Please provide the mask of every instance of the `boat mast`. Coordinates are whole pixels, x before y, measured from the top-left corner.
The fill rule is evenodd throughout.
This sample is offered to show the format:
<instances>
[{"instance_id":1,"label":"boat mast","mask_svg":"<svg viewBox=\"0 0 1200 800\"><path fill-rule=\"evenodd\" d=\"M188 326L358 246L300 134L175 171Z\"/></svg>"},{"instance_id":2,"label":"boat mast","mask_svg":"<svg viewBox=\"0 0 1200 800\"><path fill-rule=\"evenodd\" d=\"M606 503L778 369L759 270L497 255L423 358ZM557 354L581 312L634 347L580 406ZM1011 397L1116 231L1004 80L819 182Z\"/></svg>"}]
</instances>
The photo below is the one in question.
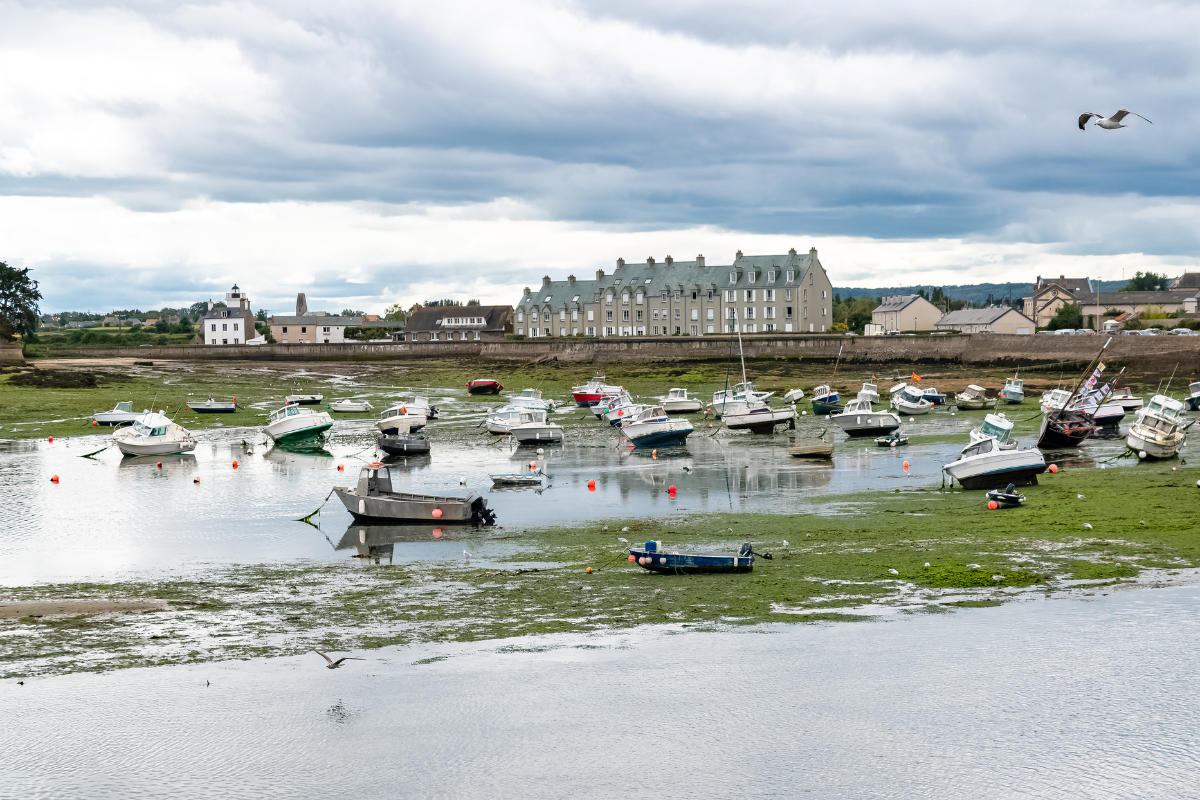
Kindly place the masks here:
<instances>
[{"instance_id":1,"label":"boat mast","mask_svg":"<svg viewBox=\"0 0 1200 800\"><path fill-rule=\"evenodd\" d=\"M839 348L839 352L837 358L835 362L835 368L831 377L830 387L830 391L833 391L832 381L836 378L836 374L838 367L840 363L840 358L842 351L844 347L844 342Z\"/></svg>"},{"instance_id":2,"label":"boat mast","mask_svg":"<svg viewBox=\"0 0 1200 800\"><path fill-rule=\"evenodd\" d=\"M1073 390L1061 408L1055 410L1054 418L1056 418L1069 407L1072 401L1076 396L1078 391L1082 386L1107 347L1112 342L1111 336L1102 347L1100 352L1089 363L1081 375Z\"/></svg>"},{"instance_id":3,"label":"boat mast","mask_svg":"<svg viewBox=\"0 0 1200 800\"><path fill-rule=\"evenodd\" d=\"M745 369L744 356L742 345L742 341L740 333L740 325L736 323L736 309L734 310L735 316L735 327L737 330L739 353L741 364L743 380L743 385L747 382Z\"/></svg>"}]
</instances>

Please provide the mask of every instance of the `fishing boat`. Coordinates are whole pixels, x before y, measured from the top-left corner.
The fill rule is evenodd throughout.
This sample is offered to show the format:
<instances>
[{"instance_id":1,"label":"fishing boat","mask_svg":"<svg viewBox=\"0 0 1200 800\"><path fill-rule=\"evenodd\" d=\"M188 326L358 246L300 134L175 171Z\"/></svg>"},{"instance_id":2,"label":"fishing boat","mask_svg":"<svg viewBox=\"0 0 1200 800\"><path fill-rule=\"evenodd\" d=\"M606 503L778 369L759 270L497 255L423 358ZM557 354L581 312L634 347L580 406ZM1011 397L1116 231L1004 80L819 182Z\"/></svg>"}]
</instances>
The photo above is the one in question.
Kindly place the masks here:
<instances>
[{"instance_id":1,"label":"fishing boat","mask_svg":"<svg viewBox=\"0 0 1200 800\"><path fill-rule=\"evenodd\" d=\"M510 405L506 405L489 412L486 421L487 430L491 433L497 435L508 435L514 425L521 423L521 413L530 409Z\"/></svg>"},{"instance_id":2,"label":"fishing boat","mask_svg":"<svg viewBox=\"0 0 1200 800\"><path fill-rule=\"evenodd\" d=\"M874 441L879 447L895 447L909 444L909 438L900 434L898 430L884 436L876 437Z\"/></svg>"},{"instance_id":3,"label":"fishing boat","mask_svg":"<svg viewBox=\"0 0 1200 800\"><path fill-rule=\"evenodd\" d=\"M203 401L197 401L189 400L186 405L192 411L196 413L234 413L237 409L236 398L226 401L216 401L211 397Z\"/></svg>"},{"instance_id":4,"label":"fishing boat","mask_svg":"<svg viewBox=\"0 0 1200 800\"><path fill-rule=\"evenodd\" d=\"M812 404L813 413L820 415L838 414L843 408L839 405L840 398L839 393L826 384L818 386L813 389Z\"/></svg>"},{"instance_id":5,"label":"fishing boat","mask_svg":"<svg viewBox=\"0 0 1200 800\"><path fill-rule=\"evenodd\" d=\"M1185 419L1183 402L1157 393L1129 427L1126 441L1129 448L1138 453L1139 458L1150 459L1165 459L1175 457L1185 441L1185 433L1182 426Z\"/></svg>"},{"instance_id":6,"label":"fishing boat","mask_svg":"<svg viewBox=\"0 0 1200 800\"><path fill-rule=\"evenodd\" d=\"M752 571L755 555L749 542L744 543L735 553L682 553L664 549L661 542L649 540L640 548L630 548L629 560L652 572L676 574L746 572ZM770 557L766 554L762 554L765 559Z\"/></svg>"},{"instance_id":7,"label":"fishing boat","mask_svg":"<svg viewBox=\"0 0 1200 800\"><path fill-rule=\"evenodd\" d=\"M490 474L489 477L492 481L494 486L517 487L544 486L547 476L540 470L528 473L504 473Z\"/></svg>"},{"instance_id":8,"label":"fishing boat","mask_svg":"<svg viewBox=\"0 0 1200 800\"><path fill-rule=\"evenodd\" d=\"M998 397L1008 404L1019 404L1023 403L1025 396L1023 389L1023 380L1015 377L1006 379L1005 384L998 394Z\"/></svg>"},{"instance_id":9,"label":"fishing boat","mask_svg":"<svg viewBox=\"0 0 1200 800\"><path fill-rule=\"evenodd\" d=\"M117 403L113 410L96 412L93 417L94 421L99 425L111 426L131 424L150 411L134 412L132 408L132 401L123 401Z\"/></svg>"},{"instance_id":10,"label":"fishing boat","mask_svg":"<svg viewBox=\"0 0 1200 800\"><path fill-rule=\"evenodd\" d=\"M997 403L996 398L987 398L986 391L982 386L968 385L967 389L955 395L955 406L961 410L974 410L995 408Z\"/></svg>"},{"instance_id":11,"label":"fishing boat","mask_svg":"<svg viewBox=\"0 0 1200 800\"><path fill-rule=\"evenodd\" d=\"M522 409L520 421L510 428L510 433L520 444L536 444L561 442L564 436L563 429L561 425L547 421L547 413L544 409Z\"/></svg>"},{"instance_id":12,"label":"fishing boat","mask_svg":"<svg viewBox=\"0 0 1200 800\"><path fill-rule=\"evenodd\" d=\"M905 384L900 384L891 389L891 407L897 410L902 415L912 416L928 414L933 408L933 402L926 398L921 390L917 387Z\"/></svg>"},{"instance_id":13,"label":"fishing boat","mask_svg":"<svg viewBox=\"0 0 1200 800\"><path fill-rule=\"evenodd\" d=\"M994 414L990 413L985 416L983 424L971 430L969 437L970 442L974 443L988 437L995 439L1001 448L1010 449L1016 446L1016 442L1010 442L1010 436L1014 426L1013 422L1007 419L1004 412Z\"/></svg>"},{"instance_id":14,"label":"fishing boat","mask_svg":"<svg viewBox=\"0 0 1200 800\"><path fill-rule=\"evenodd\" d=\"M1002 448L995 438L987 437L963 447L957 460L944 466L943 470L951 479L956 480L966 489L990 489L1003 487L1009 484L1023 485L1027 483L1037 484L1037 476L1048 468L1040 449Z\"/></svg>"},{"instance_id":15,"label":"fishing boat","mask_svg":"<svg viewBox=\"0 0 1200 800\"><path fill-rule=\"evenodd\" d=\"M685 413L695 413L701 411L703 407L701 400L689 396L688 390L683 388L672 388L665 397L661 398L661 404L664 411L669 414Z\"/></svg>"},{"instance_id":16,"label":"fishing boat","mask_svg":"<svg viewBox=\"0 0 1200 800\"><path fill-rule=\"evenodd\" d=\"M492 525L495 521L495 514L479 494L472 491L466 497L418 494L394 491L391 472L388 466L376 462L361 468L356 487L334 487L333 491L356 520L388 522L403 521L475 524Z\"/></svg>"},{"instance_id":17,"label":"fishing boat","mask_svg":"<svg viewBox=\"0 0 1200 800\"><path fill-rule=\"evenodd\" d=\"M605 377L597 374L584 385L572 387L572 396L579 407L595 406L607 394L611 394L621 389L617 387L608 385Z\"/></svg>"},{"instance_id":18,"label":"fishing boat","mask_svg":"<svg viewBox=\"0 0 1200 800\"><path fill-rule=\"evenodd\" d=\"M113 441L125 456L153 456L182 454L191 452L195 449L197 441L189 431L176 424L161 412L146 411L128 427L124 427L113 433Z\"/></svg>"},{"instance_id":19,"label":"fishing boat","mask_svg":"<svg viewBox=\"0 0 1200 800\"><path fill-rule=\"evenodd\" d=\"M695 429L689 420L670 417L661 406L647 406L619 428L621 433L631 444L638 447L655 447L685 444L687 438Z\"/></svg>"},{"instance_id":20,"label":"fishing boat","mask_svg":"<svg viewBox=\"0 0 1200 800\"><path fill-rule=\"evenodd\" d=\"M405 456L426 454L430 452L430 443L426 436L408 433L398 433L393 435L381 434L377 437L377 447L389 456Z\"/></svg>"},{"instance_id":21,"label":"fishing boat","mask_svg":"<svg viewBox=\"0 0 1200 800\"><path fill-rule=\"evenodd\" d=\"M410 413L416 414L425 417L427 421L436 421L438 418L438 409L431 405L427 397L418 395L414 395L411 399L407 399L398 401L407 407Z\"/></svg>"},{"instance_id":22,"label":"fishing boat","mask_svg":"<svg viewBox=\"0 0 1200 800\"><path fill-rule=\"evenodd\" d=\"M322 394L294 394L285 397L285 403L295 405L319 405L324 399Z\"/></svg>"},{"instance_id":23,"label":"fishing boat","mask_svg":"<svg viewBox=\"0 0 1200 800\"><path fill-rule=\"evenodd\" d=\"M723 416L726 403L745 401L748 397L764 401L773 395L773 392L757 391L752 383L745 380L741 383L735 384L733 388L715 392L710 407L715 416Z\"/></svg>"},{"instance_id":24,"label":"fishing boat","mask_svg":"<svg viewBox=\"0 0 1200 800\"><path fill-rule=\"evenodd\" d=\"M268 423L262 431L275 443L285 443L307 441L324 437L325 433L333 426L333 418L326 412L300 406L296 404L288 404L270 414Z\"/></svg>"},{"instance_id":25,"label":"fishing boat","mask_svg":"<svg viewBox=\"0 0 1200 800\"><path fill-rule=\"evenodd\" d=\"M508 405L520 406L526 408L545 410L549 411L557 408L557 403L551 399L544 399L540 390L535 388L525 388L518 395L510 396L508 400Z\"/></svg>"},{"instance_id":26,"label":"fishing boat","mask_svg":"<svg viewBox=\"0 0 1200 800\"><path fill-rule=\"evenodd\" d=\"M1063 389L1053 389L1045 392L1040 399L1040 407L1043 413L1045 413L1053 409L1063 409L1072 396L1070 391Z\"/></svg>"},{"instance_id":27,"label":"fishing boat","mask_svg":"<svg viewBox=\"0 0 1200 800\"><path fill-rule=\"evenodd\" d=\"M860 398L864 398L868 399L873 403L877 403L880 399L877 384L874 383L864 382L860 390L857 395Z\"/></svg>"},{"instance_id":28,"label":"fishing boat","mask_svg":"<svg viewBox=\"0 0 1200 800\"><path fill-rule=\"evenodd\" d=\"M1200 381L1195 381L1189 384L1189 394L1187 398L1187 402L1190 410L1195 411L1200 410Z\"/></svg>"},{"instance_id":29,"label":"fishing boat","mask_svg":"<svg viewBox=\"0 0 1200 800\"><path fill-rule=\"evenodd\" d=\"M1043 397L1042 404L1044 412L1037 444L1041 448L1058 448L1077 447L1088 437L1094 435L1098 429L1088 409L1082 407L1083 398L1094 395L1096 384L1106 367L1099 359L1111 341L1111 336L1101 348L1096 357L1092 359L1076 384L1063 400L1061 394L1046 393Z\"/></svg>"},{"instance_id":30,"label":"fishing boat","mask_svg":"<svg viewBox=\"0 0 1200 800\"><path fill-rule=\"evenodd\" d=\"M794 420L796 416L795 408L791 406L773 408L764 402L749 396L746 400L727 402L722 419L725 426L732 430L747 429L756 434L772 434L777 425Z\"/></svg>"},{"instance_id":31,"label":"fishing boat","mask_svg":"<svg viewBox=\"0 0 1200 800\"><path fill-rule=\"evenodd\" d=\"M871 401L864 399L856 399L849 402L841 413L832 415L830 419L842 429L849 437L876 437L895 430L901 426L899 415L889 411L873 411Z\"/></svg>"},{"instance_id":32,"label":"fishing boat","mask_svg":"<svg viewBox=\"0 0 1200 800\"><path fill-rule=\"evenodd\" d=\"M944 405L947 400L947 395L938 391L934 386L923 390L922 395L925 400L927 400L934 405Z\"/></svg>"},{"instance_id":33,"label":"fishing boat","mask_svg":"<svg viewBox=\"0 0 1200 800\"><path fill-rule=\"evenodd\" d=\"M1136 411L1142 408L1144 404L1144 398L1134 395L1129 387L1121 387L1115 391L1109 399L1113 402L1120 404L1127 413L1131 411Z\"/></svg>"},{"instance_id":34,"label":"fishing boat","mask_svg":"<svg viewBox=\"0 0 1200 800\"><path fill-rule=\"evenodd\" d=\"M814 438L797 438L794 444L787 449L790 457L798 458L831 460L833 455L834 441L832 432L828 431L821 436Z\"/></svg>"},{"instance_id":35,"label":"fishing boat","mask_svg":"<svg viewBox=\"0 0 1200 800\"><path fill-rule=\"evenodd\" d=\"M374 409L368 401L362 400L342 399L329 404L328 408L330 411L344 413L359 413Z\"/></svg>"},{"instance_id":36,"label":"fishing boat","mask_svg":"<svg viewBox=\"0 0 1200 800\"><path fill-rule=\"evenodd\" d=\"M995 502L998 508L1013 508L1018 507L1025 502L1025 495L1016 492L1014 484L1010 483L1003 490L999 489L994 489L987 492L986 496L989 503Z\"/></svg>"},{"instance_id":37,"label":"fishing boat","mask_svg":"<svg viewBox=\"0 0 1200 800\"><path fill-rule=\"evenodd\" d=\"M498 395L503 389L502 384L494 379L481 378L466 382L466 387L469 395Z\"/></svg>"},{"instance_id":38,"label":"fishing boat","mask_svg":"<svg viewBox=\"0 0 1200 800\"><path fill-rule=\"evenodd\" d=\"M804 398L805 394L802 388L795 388L784 393L781 398L785 403L794 404Z\"/></svg>"},{"instance_id":39,"label":"fishing boat","mask_svg":"<svg viewBox=\"0 0 1200 800\"><path fill-rule=\"evenodd\" d=\"M403 404L396 404L382 412L376 424L379 431L384 434L410 433L418 430L425 426L427 421L425 416Z\"/></svg>"}]
</instances>

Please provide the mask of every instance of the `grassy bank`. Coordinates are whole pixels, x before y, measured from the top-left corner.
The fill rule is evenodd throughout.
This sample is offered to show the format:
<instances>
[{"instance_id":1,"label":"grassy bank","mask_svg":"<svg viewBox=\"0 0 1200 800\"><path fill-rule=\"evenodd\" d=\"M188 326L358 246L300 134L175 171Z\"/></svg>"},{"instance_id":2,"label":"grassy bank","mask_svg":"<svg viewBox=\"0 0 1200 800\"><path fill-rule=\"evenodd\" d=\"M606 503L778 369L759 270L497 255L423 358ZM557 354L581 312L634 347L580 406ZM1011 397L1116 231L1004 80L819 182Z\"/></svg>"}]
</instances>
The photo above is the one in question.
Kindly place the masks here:
<instances>
[{"instance_id":1,"label":"grassy bank","mask_svg":"<svg viewBox=\"0 0 1200 800\"><path fill-rule=\"evenodd\" d=\"M380 563L348 557L345 562L212 569L197 577L105 584L65 584L0 590L0 603L45 603L40 612L24 606L21 617L0 620L0 675L9 677L297 653L316 647L344 650L431 641L471 641L562 631L608 631L647 624L706 626L862 619L864 614L946 612L962 606L989 606L1025 597L1102 592L1140 580L1181 580L1200 559L1200 534L1194 521L1198 469L1145 464L1127 469L1062 471L1029 488L1026 508L988 512L981 493L920 490L863 493L822 499L821 505L784 515L703 514L671 519L606 520L581 526L532 529L501 528L469 534L477 539L503 539L516 549L501 562ZM745 539L776 556L743 575L656 576L629 563L620 536L634 542L652 538L685 548L732 547ZM322 534L297 523L297 536Z\"/></svg>"}]
</instances>

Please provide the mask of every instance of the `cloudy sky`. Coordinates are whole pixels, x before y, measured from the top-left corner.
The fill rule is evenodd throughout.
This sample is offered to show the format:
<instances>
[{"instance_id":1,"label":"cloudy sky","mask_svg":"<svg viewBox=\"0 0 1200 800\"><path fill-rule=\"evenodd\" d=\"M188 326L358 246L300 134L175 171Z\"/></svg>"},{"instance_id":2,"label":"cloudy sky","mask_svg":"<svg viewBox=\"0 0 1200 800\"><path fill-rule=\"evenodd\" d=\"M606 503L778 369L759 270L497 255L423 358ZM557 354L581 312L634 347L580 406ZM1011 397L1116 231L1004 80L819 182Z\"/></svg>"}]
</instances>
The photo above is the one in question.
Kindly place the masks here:
<instances>
[{"instance_id":1,"label":"cloudy sky","mask_svg":"<svg viewBox=\"0 0 1200 800\"><path fill-rule=\"evenodd\" d=\"M439 296L511 303L526 284L610 267L616 258L705 257L726 264L735 252L778 253L816 246L836 286L1031 280L1039 273L1119 278L1142 268L1175 274L1200 262L1200 123L1199 4L1179 2L925 2L586 2L372 2L31 2L0 2L0 260L35 269L49 310L176 306L220 295L236 280L259 306L283 312L303 290L313 308L381 310ZM1124 106L1150 118L1118 131L1076 128L1079 112L1111 113Z\"/></svg>"}]
</instances>

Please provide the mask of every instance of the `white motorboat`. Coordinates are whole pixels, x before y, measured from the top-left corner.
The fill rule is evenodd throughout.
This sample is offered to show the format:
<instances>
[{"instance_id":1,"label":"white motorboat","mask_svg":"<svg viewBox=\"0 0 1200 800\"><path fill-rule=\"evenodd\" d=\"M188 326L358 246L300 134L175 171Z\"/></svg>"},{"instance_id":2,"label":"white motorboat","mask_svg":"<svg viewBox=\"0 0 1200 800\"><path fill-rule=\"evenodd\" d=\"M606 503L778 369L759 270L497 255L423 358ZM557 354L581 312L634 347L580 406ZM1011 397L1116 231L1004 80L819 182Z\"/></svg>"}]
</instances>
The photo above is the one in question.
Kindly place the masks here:
<instances>
[{"instance_id":1,"label":"white motorboat","mask_svg":"<svg viewBox=\"0 0 1200 800\"><path fill-rule=\"evenodd\" d=\"M874 411L870 400L859 398L847 403L842 413L830 415L830 419L842 429L849 437L877 437L895 430L900 427L901 421L896 413L888 411Z\"/></svg>"},{"instance_id":2,"label":"white motorboat","mask_svg":"<svg viewBox=\"0 0 1200 800\"><path fill-rule=\"evenodd\" d=\"M891 407L897 410L902 415L914 416L927 414L931 411L934 405L932 401L925 399L922 389L906 384L902 384L893 388L891 395Z\"/></svg>"},{"instance_id":3,"label":"white motorboat","mask_svg":"<svg viewBox=\"0 0 1200 800\"><path fill-rule=\"evenodd\" d=\"M373 409L373 406L367 401L358 401L350 399L343 399L331 403L328 407L330 411L345 413L361 413Z\"/></svg>"},{"instance_id":4,"label":"white motorboat","mask_svg":"<svg viewBox=\"0 0 1200 800\"><path fill-rule=\"evenodd\" d=\"M1138 454L1139 458L1156 459L1174 458L1185 441L1185 433L1181 426L1185 419L1185 403L1160 394L1156 394L1130 426L1127 435L1127 445Z\"/></svg>"},{"instance_id":5,"label":"white motorboat","mask_svg":"<svg viewBox=\"0 0 1200 800\"><path fill-rule=\"evenodd\" d=\"M1048 391L1043 394L1040 400L1040 406L1043 413L1058 409L1063 409L1068 401L1072 396L1070 391L1062 389L1054 389Z\"/></svg>"},{"instance_id":6,"label":"white motorboat","mask_svg":"<svg viewBox=\"0 0 1200 800\"><path fill-rule=\"evenodd\" d=\"M1190 410L1195 411L1200 410L1200 381L1195 381L1189 384L1189 393L1187 400Z\"/></svg>"},{"instance_id":7,"label":"white motorboat","mask_svg":"<svg viewBox=\"0 0 1200 800\"><path fill-rule=\"evenodd\" d=\"M795 407L790 405L773 408L755 397L749 397L740 401L727 401L721 418L725 426L732 430L749 429L752 433L771 434L777 425L796 419Z\"/></svg>"},{"instance_id":8,"label":"white motorboat","mask_svg":"<svg viewBox=\"0 0 1200 800\"><path fill-rule=\"evenodd\" d=\"M384 434L410 433L419 430L426 425L427 419L424 415L415 411L404 404L396 404L382 412L376 424L377 428Z\"/></svg>"},{"instance_id":9,"label":"white motorboat","mask_svg":"<svg viewBox=\"0 0 1200 800\"><path fill-rule=\"evenodd\" d=\"M564 436L563 429L561 425L547 421L547 412L542 409L530 409L522 409L520 422L510 428L510 433L519 443L526 444L562 442Z\"/></svg>"},{"instance_id":10,"label":"white motorboat","mask_svg":"<svg viewBox=\"0 0 1200 800\"><path fill-rule=\"evenodd\" d=\"M986 395L986 390L982 387L972 384L964 391L955 395L955 404L958 409L965 410L992 409L996 407L997 401L995 397L989 399Z\"/></svg>"},{"instance_id":11,"label":"white motorboat","mask_svg":"<svg viewBox=\"0 0 1200 800\"><path fill-rule=\"evenodd\" d=\"M1144 398L1134 395L1129 387L1121 387L1115 391L1109 399L1110 402L1118 403L1127 413L1131 411L1136 411L1142 408L1144 404Z\"/></svg>"},{"instance_id":12,"label":"white motorboat","mask_svg":"<svg viewBox=\"0 0 1200 800\"><path fill-rule=\"evenodd\" d=\"M189 400L186 404L189 409L196 413L235 413L237 409L236 398L225 401L218 401L211 397L206 400L200 401Z\"/></svg>"},{"instance_id":13,"label":"white motorboat","mask_svg":"<svg viewBox=\"0 0 1200 800\"><path fill-rule=\"evenodd\" d=\"M667 414L688 413L694 413L702 410L704 404L698 399L689 397L688 390L683 388L671 388L667 396L660 398L662 408Z\"/></svg>"},{"instance_id":14,"label":"white motorboat","mask_svg":"<svg viewBox=\"0 0 1200 800\"><path fill-rule=\"evenodd\" d=\"M599 401L595 404L588 407L598 419L604 419L610 408L615 407L625 402L632 404L632 397L622 389L614 393L607 394Z\"/></svg>"},{"instance_id":15,"label":"white motorboat","mask_svg":"<svg viewBox=\"0 0 1200 800\"><path fill-rule=\"evenodd\" d=\"M132 401L123 401L117 403L113 410L96 412L93 418L97 424L109 426L130 424L141 418L145 414L150 413L148 408L142 412L133 412L132 407Z\"/></svg>"},{"instance_id":16,"label":"white motorboat","mask_svg":"<svg viewBox=\"0 0 1200 800\"><path fill-rule=\"evenodd\" d=\"M877 384L874 383L864 382L857 396L861 399L865 394L867 399L868 399L873 403L879 402L879 396Z\"/></svg>"},{"instance_id":17,"label":"white motorboat","mask_svg":"<svg viewBox=\"0 0 1200 800\"><path fill-rule=\"evenodd\" d=\"M496 435L505 435L509 434L513 426L520 423L522 411L526 411L530 409L512 405L507 405L490 411L486 419L486 427L489 432Z\"/></svg>"},{"instance_id":18,"label":"white motorboat","mask_svg":"<svg viewBox=\"0 0 1200 800\"><path fill-rule=\"evenodd\" d=\"M602 401L604 397L621 391L621 387L607 385L605 377L598 374L584 385L572 387L573 398L579 407L591 407Z\"/></svg>"},{"instance_id":19,"label":"white motorboat","mask_svg":"<svg viewBox=\"0 0 1200 800\"><path fill-rule=\"evenodd\" d=\"M1048 469L1042 452L1034 447L1023 449L1002 447L994 437L987 436L964 447L957 460L944 466L943 470L951 479L956 480L966 489L991 489L1005 487L1009 484L1020 485L1027 483L1037 483L1037 475Z\"/></svg>"},{"instance_id":20,"label":"white motorboat","mask_svg":"<svg viewBox=\"0 0 1200 800\"><path fill-rule=\"evenodd\" d=\"M620 427L620 432L636 447L654 447L684 444L688 435L695 430L690 420L670 417L662 406L646 406L641 412L634 416L632 420Z\"/></svg>"},{"instance_id":21,"label":"white motorboat","mask_svg":"<svg viewBox=\"0 0 1200 800\"><path fill-rule=\"evenodd\" d=\"M611 425L615 427L619 426L626 418L630 418L642 408L642 404L637 403L630 395L625 394L614 404L609 405L603 413L603 418Z\"/></svg>"},{"instance_id":22,"label":"white motorboat","mask_svg":"<svg viewBox=\"0 0 1200 800\"><path fill-rule=\"evenodd\" d=\"M800 388L795 388L784 393L781 398L785 403L794 404L805 397L805 392Z\"/></svg>"},{"instance_id":23,"label":"white motorboat","mask_svg":"<svg viewBox=\"0 0 1200 800\"><path fill-rule=\"evenodd\" d=\"M992 438L996 440L998 446L1003 449L1011 449L1016 447L1016 443L1009 440L1014 425L1013 421L1008 420L1003 412L993 414L989 413L985 416L983 424L979 427L973 428L969 435L970 442L973 444L986 438Z\"/></svg>"},{"instance_id":24,"label":"white motorboat","mask_svg":"<svg viewBox=\"0 0 1200 800\"><path fill-rule=\"evenodd\" d=\"M319 405L324 399L322 394L297 394L285 396L285 404L304 405Z\"/></svg>"},{"instance_id":25,"label":"white motorboat","mask_svg":"<svg viewBox=\"0 0 1200 800\"><path fill-rule=\"evenodd\" d=\"M556 401L549 399L543 399L541 391L535 388L525 388L518 395L510 396L508 404L521 407L545 410L553 410L557 408Z\"/></svg>"},{"instance_id":26,"label":"white motorboat","mask_svg":"<svg viewBox=\"0 0 1200 800\"><path fill-rule=\"evenodd\" d=\"M752 383L745 380L741 383L736 384L733 388L720 391L714 393L712 403L710 407L715 416L723 416L726 402L744 401L749 396L764 401L774 393L755 390Z\"/></svg>"},{"instance_id":27,"label":"white motorboat","mask_svg":"<svg viewBox=\"0 0 1200 800\"><path fill-rule=\"evenodd\" d=\"M812 406L814 414L836 414L840 409L839 405L840 400L840 396L838 392L829 385L821 385L814 388L812 395Z\"/></svg>"},{"instance_id":28,"label":"white motorboat","mask_svg":"<svg viewBox=\"0 0 1200 800\"><path fill-rule=\"evenodd\" d=\"M188 453L195 449L197 441L189 431L176 424L161 412L148 411L143 414L128 427L124 427L113 433L113 441L125 456L158 456Z\"/></svg>"},{"instance_id":29,"label":"white motorboat","mask_svg":"<svg viewBox=\"0 0 1200 800\"><path fill-rule=\"evenodd\" d=\"M270 414L268 424L262 431L273 441L278 444L304 441L321 438L333 426L333 418L326 412L301 406L297 404L288 404Z\"/></svg>"},{"instance_id":30,"label":"white motorboat","mask_svg":"<svg viewBox=\"0 0 1200 800\"><path fill-rule=\"evenodd\" d=\"M416 414L425 417L427 421L436 421L438 418L438 412L437 408L431 405L427 397L415 395L410 399L404 399L393 404L396 405L402 405L408 408L409 413Z\"/></svg>"},{"instance_id":31,"label":"white motorboat","mask_svg":"<svg viewBox=\"0 0 1200 800\"><path fill-rule=\"evenodd\" d=\"M1023 403L1025 396L1023 389L1023 380L1015 377L1006 379L1004 388L997 394L1006 404L1019 404Z\"/></svg>"}]
</instances>

